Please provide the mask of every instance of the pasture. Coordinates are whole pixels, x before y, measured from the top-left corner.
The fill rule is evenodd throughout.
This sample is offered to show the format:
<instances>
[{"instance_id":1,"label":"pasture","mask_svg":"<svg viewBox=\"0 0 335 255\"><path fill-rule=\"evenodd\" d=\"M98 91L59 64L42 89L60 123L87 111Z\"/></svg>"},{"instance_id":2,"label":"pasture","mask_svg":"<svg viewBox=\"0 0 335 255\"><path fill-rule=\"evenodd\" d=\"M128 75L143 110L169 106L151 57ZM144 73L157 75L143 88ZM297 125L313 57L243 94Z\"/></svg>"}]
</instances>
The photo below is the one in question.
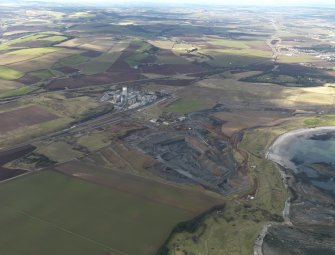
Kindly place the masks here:
<instances>
[{"instance_id":1,"label":"pasture","mask_svg":"<svg viewBox=\"0 0 335 255\"><path fill-rule=\"evenodd\" d=\"M64 41L68 39L67 37L55 32L39 32L41 33L36 33L24 36L14 39L7 41L0 46L0 50L7 50L23 48L28 47L35 47L50 46L50 45Z\"/></svg>"},{"instance_id":2,"label":"pasture","mask_svg":"<svg viewBox=\"0 0 335 255\"><path fill-rule=\"evenodd\" d=\"M154 50L154 47L150 44L146 42L142 41L133 41L128 48L129 53L126 55L129 55L125 58L125 62L130 66L128 67L134 67L140 64L142 60L143 60L147 57L149 52Z\"/></svg>"},{"instance_id":3,"label":"pasture","mask_svg":"<svg viewBox=\"0 0 335 255\"><path fill-rule=\"evenodd\" d=\"M225 122L222 127L222 132L227 135L230 136L240 131L258 126L270 126L275 124L279 124L287 118L292 116L288 113L276 111L252 111L243 111L223 112L215 113L214 116L224 121Z\"/></svg>"},{"instance_id":4,"label":"pasture","mask_svg":"<svg viewBox=\"0 0 335 255\"><path fill-rule=\"evenodd\" d=\"M0 66L0 79L9 80L13 80L18 79L23 76L23 73L14 69L4 66Z\"/></svg>"},{"instance_id":5,"label":"pasture","mask_svg":"<svg viewBox=\"0 0 335 255\"><path fill-rule=\"evenodd\" d=\"M0 113L1 124L0 128L0 132L3 134L26 126L30 126L36 124L56 119L59 117L55 115L48 112L44 109L35 105L31 105L26 107L6 112Z\"/></svg>"},{"instance_id":6,"label":"pasture","mask_svg":"<svg viewBox=\"0 0 335 255\"><path fill-rule=\"evenodd\" d=\"M288 56L290 55L280 55L278 59L278 62L281 63L300 63L311 62L315 62L319 61L319 59L313 56L308 55L304 55L300 54L301 55Z\"/></svg>"},{"instance_id":7,"label":"pasture","mask_svg":"<svg viewBox=\"0 0 335 255\"><path fill-rule=\"evenodd\" d=\"M9 66L14 68L23 72L30 72L47 68L51 68L57 61L63 58L68 57L81 52L77 50L58 48L53 48L49 47L44 50L31 52L30 49L26 49L30 51L28 51L28 55L25 55L26 51L21 51L22 55L12 55L8 59L8 53L5 57L6 60L11 62Z\"/></svg>"},{"instance_id":8,"label":"pasture","mask_svg":"<svg viewBox=\"0 0 335 255\"><path fill-rule=\"evenodd\" d=\"M73 149L72 146L65 142L61 141L57 142L51 143L41 143L37 145L38 149L37 152L46 156L51 160L59 163L62 162L68 161L77 157L79 157L83 155L80 151Z\"/></svg>"},{"instance_id":9,"label":"pasture","mask_svg":"<svg viewBox=\"0 0 335 255\"><path fill-rule=\"evenodd\" d=\"M54 52L60 49L49 47L42 47L40 48L34 48L22 49L14 51L7 53L9 55L19 55L34 56L39 56L53 52Z\"/></svg>"},{"instance_id":10,"label":"pasture","mask_svg":"<svg viewBox=\"0 0 335 255\"><path fill-rule=\"evenodd\" d=\"M39 89L38 87L27 86L24 86L14 89L3 92L0 93L0 98L10 97L14 97L28 94Z\"/></svg>"},{"instance_id":11,"label":"pasture","mask_svg":"<svg viewBox=\"0 0 335 255\"><path fill-rule=\"evenodd\" d=\"M335 88L334 88L328 84L318 87L305 88L293 87L286 87L269 83L255 83L239 81L242 76L235 74L233 78L223 79L219 77L215 76L211 78L203 80L194 84L200 88L206 88L209 90L202 90L203 95L207 95L207 97L212 98L221 102L232 105L244 103L248 103L249 105L258 106L260 101L264 105L288 108L286 107L305 109L303 108L329 106L334 104L333 95ZM200 98L199 92L193 91L193 97ZM248 72L246 75L253 74ZM188 92L183 91L183 94Z\"/></svg>"},{"instance_id":12,"label":"pasture","mask_svg":"<svg viewBox=\"0 0 335 255\"><path fill-rule=\"evenodd\" d=\"M249 48L246 43L246 42L239 40L231 40L219 38L207 38L206 40L209 44L226 47L229 48L243 49L247 49Z\"/></svg>"},{"instance_id":13,"label":"pasture","mask_svg":"<svg viewBox=\"0 0 335 255\"><path fill-rule=\"evenodd\" d=\"M0 93L11 90L18 88L22 86L24 85L20 83L15 81L4 80L0 80Z\"/></svg>"},{"instance_id":14,"label":"pasture","mask_svg":"<svg viewBox=\"0 0 335 255\"><path fill-rule=\"evenodd\" d=\"M50 78L56 75L51 71L47 69L42 69L40 70L34 71L30 73L30 74L43 80L49 79Z\"/></svg>"},{"instance_id":15,"label":"pasture","mask_svg":"<svg viewBox=\"0 0 335 255\"><path fill-rule=\"evenodd\" d=\"M105 147L110 144L110 140L108 136L103 133L90 133L92 134L85 135L80 137L77 141L80 145L84 146L90 150L91 151L93 151Z\"/></svg>"},{"instance_id":16,"label":"pasture","mask_svg":"<svg viewBox=\"0 0 335 255\"><path fill-rule=\"evenodd\" d=\"M27 255L44 254L52 255L67 254L73 254L90 255L94 254L137 255L153 255L176 223L191 218L190 214L182 210L146 199L136 195L101 186L70 177L51 171L44 171L32 175L26 176L14 181L0 185L0 222L1 226L0 254L22 255L23 253Z\"/></svg>"},{"instance_id":17,"label":"pasture","mask_svg":"<svg viewBox=\"0 0 335 255\"><path fill-rule=\"evenodd\" d=\"M201 48L201 52L202 52L213 57L213 59L207 61L210 65L226 67L227 66L246 66L251 64L265 61L271 58L272 52L270 48L262 41L252 41L234 40L230 40L218 38L207 38L207 43Z\"/></svg>"},{"instance_id":18,"label":"pasture","mask_svg":"<svg viewBox=\"0 0 335 255\"><path fill-rule=\"evenodd\" d=\"M174 112L183 114L197 111L202 110L203 110L209 107L209 106L206 102L199 100L193 99L195 100L189 99L181 99L176 101L164 109L165 110L170 112Z\"/></svg>"},{"instance_id":19,"label":"pasture","mask_svg":"<svg viewBox=\"0 0 335 255\"><path fill-rule=\"evenodd\" d=\"M57 63L56 63L54 67L56 68L64 66L72 66L77 65L81 63L89 61L90 59L89 57L81 55L73 55L62 59Z\"/></svg>"},{"instance_id":20,"label":"pasture","mask_svg":"<svg viewBox=\"0 0 335 255\"><path fill-rule=\"evenodd\" d=\"M216 67L244 67L252 64L259 63L269 60L263 56L255 56L251 54L247 54L243 55L241 51L241 56L238 51L229 50L224 52L220 51L208 50L204 51L204 52L212 57L213 58L207 61L205 61L209 64Z\"/></svg>"},{"instance_id":21,"label":"pasture","mask_svg":"<svg viewBox=\"0 0 335 255\"><path fill-rule=\"evenodd\" d=\"M90 59L90 61L79 64L74 67L77 68L83 73L87 75L102 73L108 70L120 56L122 54L121 50L120 52L116 51L117 52L105 53L100 56L93 58Z\"/></svg>"},{"instance_id":22,"label":"pasture","mask_svg":"<svg viewBox=\"0 0 335 255\"><path fill-rule=\"evenodd\" d=\"M36 48L22 49L13 51L6 53L0 55L0 64L3 65L13 64L19 62L24 61L35 58L58 51L61 49L50 47L46 47L44 48Z\"/></svg>"},{"instance_id":23,"label":"pasture","mask_svg":"<svg viewBox=\"0 0 335 255\"><path fill-rule=\"evenodd\" d=\"M113 165L101 166L98 161L93 163L98 157L95 156L88 158L73 161L57 166L55 169L66 174L116 190L140 197L156 203L176 208L189 214L195 216L213 206L219 204L223 204L223 199L218 195L204 190L200 187L195 188L168 183L164 180L152 177L148 178L149 172L134 172L138 169L132 169L134 166L140 168L139 162L133 163L131 157L120 159L120 155L105 152L100 159L105 160L111 160ZM144 162L143 155L142 159L136 160Z\"/></svg>"}]
</instances>

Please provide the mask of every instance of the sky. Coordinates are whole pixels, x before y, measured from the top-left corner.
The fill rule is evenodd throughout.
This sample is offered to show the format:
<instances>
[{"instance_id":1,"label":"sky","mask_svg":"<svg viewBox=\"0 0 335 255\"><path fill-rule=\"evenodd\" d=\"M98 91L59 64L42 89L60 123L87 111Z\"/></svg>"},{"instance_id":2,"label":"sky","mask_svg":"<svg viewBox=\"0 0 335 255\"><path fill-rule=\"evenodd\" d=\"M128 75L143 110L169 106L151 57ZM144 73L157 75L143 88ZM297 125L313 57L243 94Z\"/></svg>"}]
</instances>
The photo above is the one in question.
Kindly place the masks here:
<instances>
[{"instance_id":1,"label":"sky","mask_svg":"<svg viewBox=\"0 0 335 255\"><path fill-rule=\"evenodd\" d=\"M335 0L232 0L174 0L53 0L53 2L68 3L93 4L91 5L101 4L106 5L106 4L110 5L124 3L158 3L179 4L193 4L224 5L305 5L303 6L312 5L335 5ZM50 2L50 0L39 0L41 1Z\"/></svg>"}]
</instances>

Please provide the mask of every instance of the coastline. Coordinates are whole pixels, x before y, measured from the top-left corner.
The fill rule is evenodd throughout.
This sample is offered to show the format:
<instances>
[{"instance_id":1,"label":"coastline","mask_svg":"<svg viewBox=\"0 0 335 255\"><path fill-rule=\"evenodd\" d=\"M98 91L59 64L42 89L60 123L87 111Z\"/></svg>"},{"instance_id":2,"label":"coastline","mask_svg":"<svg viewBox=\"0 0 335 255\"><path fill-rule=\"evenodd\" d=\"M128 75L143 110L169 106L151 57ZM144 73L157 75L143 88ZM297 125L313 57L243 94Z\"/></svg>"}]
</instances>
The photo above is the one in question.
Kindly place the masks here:
<instances>
[{"instance_id":1,"label":"coastline","mask_svg":"<svg viewBox=\"0 0 335 255\"><path fill-rule=\"evenodd\" d=\"M292 138L294 138L298 136L307 137L317 134L322 134L326 132L335 131L335 126L322 126L324 127L302 128L298 129L291 131L290 131L279 136L270 146L265 156L266 159L274 162L283 167L291 170L296 171L296 168L294 164L287 159L282 157L278 155L278 153L282 148L284 146L288 144Z\"/></svg>"},{"instance_id":2,"label":"coastline","mask_svg":"<svg viewBox=\"0 0 335 255\"><path fill-rule=\"evenodd\" d=\"M313 135L323 134L329 132L335 132L335 126L321 126L323 127L302 128L287 132L277 137L272 143L269 147L265 156L265 159L269 160L276 164L276 166L282 177L283 184L288 191L290 188L294 188L294 184L288 180L294 180L294 175L296 172L296 165L287 158L280 155L280 151L282 150L283 146L288 145L291 139L299 136L307 138ZM289 192L289 196L285 202L285 205L282 214L285 221L281 224L270 222L264 225L255 242L254 247L254 255L264 255L263 247L264 239L268 233L270 228L276 225L279 226L294 227L293 223L290 216L290 211L292 198L292 192ZM294 171L291 175L290 171Z\"/></svg>"}]
</instances>

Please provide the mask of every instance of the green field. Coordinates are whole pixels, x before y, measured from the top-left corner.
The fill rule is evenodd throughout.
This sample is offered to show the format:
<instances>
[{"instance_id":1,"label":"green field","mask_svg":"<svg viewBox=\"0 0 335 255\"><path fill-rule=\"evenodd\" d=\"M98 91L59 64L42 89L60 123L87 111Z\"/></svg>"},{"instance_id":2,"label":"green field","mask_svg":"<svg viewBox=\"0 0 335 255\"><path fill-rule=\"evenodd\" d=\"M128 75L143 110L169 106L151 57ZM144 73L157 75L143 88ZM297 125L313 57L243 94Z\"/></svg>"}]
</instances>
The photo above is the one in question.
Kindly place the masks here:
<instances>
[{"instance_id":1,"label":"green field","mask_svg":"<svg viewBox=\"0 0 335 255\"><path fill-rule=\"evenodd\" d=\"M24 86L13 90L5 91L7 92L0 93L0 98L8 97L12 97L24 95L30 93L39 89L40 88L28 86Z\"/></svg>"},{"instance_id":2,"label":"green field","mask_svg":"<svg viewBox=\"0 0 335 255\"><path fill-rule=\"evenodd\" d=\"M90 58L79 54L78 55L74 55L72 56L66 57L62 59L58 62L56 63L54 67L56 68L64 66L70 66L77 65L81 63L86 62L90 60Z\"/></svg>"},{"instance_id":3,"label":"green field","mask_svg":"<svg viewBox=\"0 0 335 255\"><path fill-rule=\"evenodd\" d=\"M65 66L72 67L78 69L83 73L88 75L105 72L118 58L120 56L121 52L117 52L113 53L107 53L97 57L93 57L93 58L78 54L72 56L66 57L57 62L57 63L52 67L57 68Z\"/></svg>"},{"instance_id":4,"label":"green field","mask_svg":"<svg viewBox=\"0 0 335 255\"><path fill-rule=\"evenodd\" d=\"M206 109L209 106L204 102L203 102L200 100L184 99L180 99L170 105L163 110L165 110L171 112L179 113L183 114L197 111Z\"/></svg>"},{"instance_id":5,"label":"green field","mask_svg":"<svg viewBox=\"0 0 335 255\"><path fill-rule=\"evenodd\" d=\"M334 126L335 124L335 116L333 115L325 115L327 116L323 116L307 118L304 120L304 124L307 126L311 127L324 126Z\"/></svg>"},{"instance_id":6,"label":"green field","mask_svg":"<svg viewBox=\"0 0 335 255\"><path fill-rule=\"evenodd\" d=\"M76 65L71 66L78 69L83 73L88 75L95 74L104 72L109 68L110 68L115 61L119 58L122 52L113 52L111 53L106 53L94 58L91 58L90 61L81 63Z\"/></svg>"},{"instance_id":7,"label":"green field","mask_svg":"<svg viewBox=\"0 0 335 255\"><path fill-rule=\"evenodd\" d=\"M67 39L67 37L59 35L55 35L53 36L42 38L42 40L45 40L53 42L59 42L63 41Z\"/></svg>"},{"instance_id":8,"label":"green field","mask_svg":"<svg viewBox=\"0 0 335 255\"><path fill-rule=\"evenodd\" d=\"M64 162L81 156L84 154L79 151L72 148L73 146L70 145L65 142L60 141L58 142L50 143L46 145L40 146L39 147L36 152L40 154L42 154L46 156L51 160L57 162Z\"/></svg>"},{"instance_id":9,"label":"green field","mask_svg":"<svg viewBox=\"0 0 335 255\"><path fill-rule=\"evenodd\" d=\"M34 255L38 254L59 255L68 255L79 254L83 255L102 254L112 254L147 255L154 254L159 247L164 241L175 224L191 217L188 214L175 208L153 202L137 196L98 186L94 184L76 179L51 171L44 171L35 174L20 178L14 181L0 184L0 226L0 254L15 255Z\"/></svg>"},{"instance_id":10,"label":"green field","mask_svg":"<svg viewBox=\"0 0 335 255\"><path fill-rule=\"evenodd\" d=\"M255 82L256 83L268 83L277 84L285 86L294 86L301 87L303 86L297 77L292 76L283 74L264 73L264 74L254 76L249 78L249 80L247 78L247 81Z\"/></svg>"},{"instance_id":11,"label":"green field","mask_svg":"<svg viewBox=\"0 0 335 255\"><path fill-rule=\"evenodd\" d=\"M257 63L263 62L267 60L268 60L268 58L256 56L252 56L250 55L246 56L237 54L235 54L231 51L227 51L227 53L220 52L216 51L205 51L205 53L213 57L214 59L207 61L207 63L214 66L225 67L242 67Z\"/></svg>"},{"instance_id":12,"label":"green field","mask_svg":"<svg viewBox=\"0 0 335 255\"><path fill-rule=\"evenodd\" d=\"M214 45L217 45L221 46L234 48L241 49L246 49L250 48L245 44L245 42L238 40L232 40L216 38L207 38L208 42Z\"/></svg>"},{"instance_id":13,"label":"green field","mask_svg":"<svg viewBox=\"0 0 335 255\"><path fill-rule=\"evenodd\" d=\"M246 56L248 56L253 57L253 56L257 57L270 58L272 54L270 51L265 51L253 49L240 49L242 50L234 49L227 49L225 50L221 50L220 52L233 55Z\"/></svg>"},{"instance_id":14,"label":"green field","mask_svg":"<svg viewBox=\"0 0 335 255\"><path fill-rule=\"evenodd\" d=\"M0 44L0 50L3 51L11 49L11 47L5 44Z\"/></svg>"},{"instance_id":15,"label":"green field","mask_svg":"<svg viewBox=\"0 0 335 255\"><path fill-rule=\"evenodd\" d=\"M148 52L152 50L153 48L154 47L150 44L146 42L142 41L136 41L131 43L134 45L138 47L131 56L127 57L125 61L131 67L133 67L139 64L140 64L140 62L148 56Z\"/></svg>"},{"instance_id":16,"label":"green field","mask_svg":"<svg viewBox=\"0 0 335 255\"><path fill-rule=\"evenodd\" d=\"M213 57L214 58L206 62L209 64L215 66L226 67L247 66L252 64L261 62L266 61L271 58L272 54L271 50L263 50L252 48L250 45L254 44L259 45L265 42L260 41L249 41L231 40L215 38L208 38L208 42L214 45L225 47L221 49L206 49L206 46L200 51L205 54Z\"/></svg>"},{"instance_id":17,"label":"green field","mask_svg":"<svg viewBox=\"0 0 335 255\"><path fill-rule=\"evenodd\" d=\"M0 66L0 79L11 80L13 80L21 78L24 74L19 71L16 70L5 66Z\"/></svg>"},{"instance_id":18,"label":"green field","mask_svg":"<svg viewBox=\"0 0 335 255\"><path fill-rule=\"evenodd\" d=\"M45 54L51 53L60 50L54 47L42 47L40 48L36 48L22 49L14 51L8 53L6 54L15 55L21 55L36 56L41 56Z\"/></svg>"},{"instance_id":19,"label":"green field","mask_svg":"<svg viewBox=\"0 0 335 255\"><path fill-rule=\"evenodd\" d=\"M1 45L0 46L0 50L6 50L18 48L22 48L20 47L16 47L15 44L18 44L28 42L47 41L57 43L57 42L61 42L67 39L67 37L59 34L55 32L40 32L42 33L37 33L25 36L15 39L8 41Z\"/></svg>"},{"instance_id":20,"label":"green field","mask_svg":"<svg viewBox=\"0 0 335 255\"><path fill-rule=\"evenodd\" d=\"M278 62L283 63L298 63L313 62L317 62L318 60L319 59L313 56L307 55L300 55L292 56L280 55L278 59Z\"/></svg>"},{"instance_id":21,"label":"green field","mask_svg":"<svg viewBox=\"0 0 335 255\"><path fill-rule=\"evenodd\" d=\"M40 32L42 33L38 33L25 36L15 39L10 41L9 44L14 44L22 42L34 41L39 40L50 40L52 41L63 40L67 37L58 35L54 32Z\"/></svg>"},{"instance_id":22,"label":"green field","mask_svg":"<svg viewBox=\"0 0 335 255\"><path fill-rule=\"evenodd\" d=\"M102 133L90 133L92 134L85 135L80 137L77 141L80 145L87 147L91 151L97 150L107 146L110 142L109 137Z\"/></svg>"},{"instance_id":23,"label":"green field","mask_svg":"<svg viewBox=\"0 0 335 255\"><path fill-rule=\"evenodd\" d=\"M44 80L47 79L51 78L52 77L56 75L49 70L47 69L41 69L43 70L39 70L29 73L32 75Z\"/></svg>"}]
</instances>

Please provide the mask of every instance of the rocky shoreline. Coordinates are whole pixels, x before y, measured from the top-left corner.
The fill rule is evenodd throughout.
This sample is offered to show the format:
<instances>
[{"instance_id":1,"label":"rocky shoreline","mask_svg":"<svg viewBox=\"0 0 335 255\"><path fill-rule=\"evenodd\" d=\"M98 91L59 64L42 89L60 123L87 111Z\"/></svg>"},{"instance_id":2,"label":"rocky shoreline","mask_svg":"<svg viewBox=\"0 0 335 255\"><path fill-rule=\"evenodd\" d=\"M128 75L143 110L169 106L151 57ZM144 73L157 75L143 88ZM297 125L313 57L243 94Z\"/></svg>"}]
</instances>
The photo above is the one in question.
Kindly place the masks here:
<instances>
[{"instance_id":1,"label":"rocky shoreline","mask_svg":"<svg viewBox=\"0 0 335 255\"><path fill-rule=\"evenodd\" d=\"M289 146L293 139L297 137L304 139L317 135L322 135L328 132L335 132L335 126L325 127L293 130L278 137L269 148L266 158L276 163L282 176L285 187L289 190L290 195L286 202L283 212L284 224L275 224L269 223L263 228L255 243L254 250L254 255L284 255L303 254L312 255L316 254L335 255L335 201L332 195L317 188L302 180L297 168L290 158L285 155L287 146Z\"/></svg>"}]
</instances>

